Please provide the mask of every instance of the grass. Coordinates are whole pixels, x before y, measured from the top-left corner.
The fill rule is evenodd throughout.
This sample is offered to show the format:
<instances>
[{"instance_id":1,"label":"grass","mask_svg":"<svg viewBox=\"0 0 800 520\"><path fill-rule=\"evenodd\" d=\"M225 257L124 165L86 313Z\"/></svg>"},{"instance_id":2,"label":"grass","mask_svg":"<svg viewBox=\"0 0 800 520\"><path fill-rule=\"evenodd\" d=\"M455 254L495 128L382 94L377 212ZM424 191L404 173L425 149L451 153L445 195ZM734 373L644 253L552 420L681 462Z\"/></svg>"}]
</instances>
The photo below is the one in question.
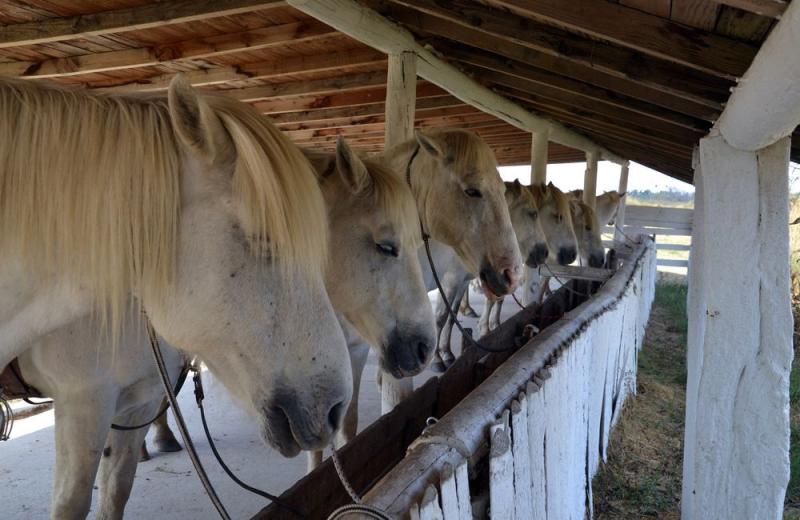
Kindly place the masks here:
<instances>
[{"instance_id":1,"label":"grass","mask_svg":"<svg viewBox=\"0 0 800 520\"><path fill-rule=\"evenodd\" d=\"M622 416L610 439L608 462L602 466L593 483L595 517L607 520L643 518L677 519L680 515L681 472L686 374L686 285L661 281L657 287L653 308L644 346L640 353L637 387L637 395L626 403Z\"/></svg>"}]
</instances>

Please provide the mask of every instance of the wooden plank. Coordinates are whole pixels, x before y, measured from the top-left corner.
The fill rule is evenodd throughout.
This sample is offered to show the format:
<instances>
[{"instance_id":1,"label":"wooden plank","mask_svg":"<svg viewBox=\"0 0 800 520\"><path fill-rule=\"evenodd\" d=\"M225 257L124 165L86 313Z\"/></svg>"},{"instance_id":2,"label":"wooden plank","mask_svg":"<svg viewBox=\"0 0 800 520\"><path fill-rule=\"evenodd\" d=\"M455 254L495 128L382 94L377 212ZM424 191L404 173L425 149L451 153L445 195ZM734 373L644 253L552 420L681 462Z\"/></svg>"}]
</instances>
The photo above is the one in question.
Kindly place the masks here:
<instances>
[{"instance_id":1,"label":"wooden plank","mask_svg":"<svg viewBox=\"0 0 800 520\"><path fill-rule=\"evenodd\" d=\"M466 461L462 461L456 468L455 474L459 505L459 512L463 513L460 518L463 519L472 519L472 511L469 487L468 465Z\"/></svg>"},{"instance_id":2,"label":"wooden plank","mask_svg":"<svg viewBox=\"0 0 800 520\"><path fill-rule=\"evenodd\" d=\"M666 259L658 259L656 264L660 266L681 267L687 267L688 269L689 262L688 260Z\"/></svg>"},{"instance_id":3,"label":"wooden plank","mask_svg":"<svg viewBox=\"0 0 800 520\"><path fill-rule=\"evenodd\" d=\"M662 17L668 18L670 14L672 0L620 0L620 4Z\"/></svg>"},{"instance_id":4,"label":"wooden plank","mask_svg":"<svg viewBox=\"0 0 800 520\"><path fill-rule=\"evenodd\" d=\"M691 230L684 230L664 228L642 227L630 225L626 225L624 231L629 236L634 236L638 234L647 235L683 236L691 236L692 234ZM605 226L603 229L603 233L614 233L614 228Z\"/></svg>"},{"instance_id":5,"label":"wooden plank","mask_svg":"<svg viewBox=\"0 0 800 520\"><path fill-rule=\"evenodd\" d=\"M445 464L443 467L440 482L440 494L443 518L445 520L460 520L462 516L459 510L459 501L455 473L451 464ZM471 516L471 511L464 511L464 516Z\"/></svg>"},{"instance_id":6,"label":"wooden plank","mask_svg":"<svg viewBox=\"0 0 800 520\"><path fill-rule=\"evenodd\" d=\"M535 19L573 31L578 31L652 56L724 78L733 79L742 76L755 56L757 50L754 46L699 30L690 30L675 22L616 4L610 4L604 0L582 0L578 2L563 2L559 0L490 0L491 4L503 6L522 16Z\"/></svg>"},{"instance_id":7,"label":"wooden plank","mask_svg":"<svg viewBox=\"0 0 800 520\"><path fill-rule=\"evenodd\" d=\"M246 31L161 45L48 59L39 61L17 61L0 64L0 74L10 76L19 76L29 78L51 78L119 70L156 65L161 63L213 57L243 51L250 51L325 37L337 33L333 29L315 20L283 24Z\"/></svg>"},{"instance_id":8,"label":"wooden plank","mask_svg":"<svg viewBox=\"0 0 800 520\"><path fill-rule=\"evenodd\" d=\"M719 10L719 5L712 0L673 0L670 18L675 21L681 23L700 29L710 31L714 29Z\"/></svg>"},{"instance_id":9,"label":"wooden plank","mask_svg":"<svg viewBox=\"0 0 800 520\"><path fill-rule=\"evenodd\" d=\"M37 44L81 38L119 32L152 28L171 24L200 21L212 18L227 16L283 5L283 1L275 0L167 0L159 2L135 7L67 17L53 18L32 22L0 26L0 48Z\"/></svg>"},{"instance_id":10,"label":"wooden plank","mask_svg":"<svg viewBox=\"0 0 800 520\"><path fill-rule=\"evenodd\" d=\"M528 405L528 417L529 463L531 474L531 502L532 506L531 519L536 520L546 520L546 482L545 461L545 430L546 412L544 396L545 389L541 386L542 381L535 377L534 381L529 381L526 386L526 397Z\"/></svg>"},{"instance_id":11,"label":"wooden plank","mask_svg":"<svg viewBox=\"0 0 800 520\"><path fill-rule=\"evenodd\" d=\"M358 107L309 110L291 113L276 114L269 117L275 124L314 122L345 117L358 118L359 121L364 121L367 117L380 116L382 121L385 110L385 103L383 102ZM448 96L437 96L426 99L417 99L417 109L418 113L422 110L435 110L446 108L465 106L463 102L454 97Z\"/></svg>"},{"instance_id":12,"label":"wooden plank","mask_svg":"<svg viewBox=\"0 0 800 520\"><path fill-rule=\"evenodd\" d=\"M599 48L596 41L526 19L523 24L519 17L471 4L460 11L454 11L430 0L402 1L414 9L375 0L366 0L369 5L418 32L443 37L556 73L618 92L692 115L705 111L718 112L728 96L732 82L657 59L647 59L639 53L622 48L610 46Z\"/></svg>"},{"instance_id":13,"label":"wooden plank","mask_svg":"<svg viewBox=\"0 0 800 520\"><path fill-rule=\"evenodd\" d=\"M448 56L486 71L492 71L499 74L484 73L484 77L493 83L497 83L554 99L581 104L588 103L599 103L623 112L632 112L662 122L668 123L694 131L708 132L709 123L661 108L646 101L642 101L605 89L596 87L581 81L575 80L522 63L513 62L476 49L463 50L451 45L437 43L433 44Z\"/></svg>"},{"instance_id":14,"label":"wooden plank","mask_svg":"<svg viewBox=\"0 0 800 520\"><path fill-rule=\"evenodd\" d=\"M281 59L245 64L235 67L212 67L198 71L183 73L193 85L198 86L240 80L266 79L301 73L345 70L349 68L367 65L381 65L386 59L384 55L371 49L360 49L349 51L296 57L290 60ZM144 80L139 79L96 90L114 92L154 91L167 89L175 73L155 75Z\"/></svg>"},{"instance_id":15,"label":"wooden plank","mask_svg":"<svg viewBox=\"0 0 800 520\"><path fill-rule=\"evenodd\" d=\"M420 506L420 520L443 520L443 514L438 502L438 495L435 486L429 485L424 494Z\"/></svg>"},{"instance_id":16,"label":"wooden plank","mask_svg":"<svg viewBox=\"0 0 800 520\"><path fill-rule=\"evenodd\" d=\"M531 473L528 434L528 419L527 415L528 405L524 392L511 404L512 438L512 450L514 461L514 499L515 517L521 519L530 519L532 516Z\"/></svg>"},{"instance_id":17,"label":"wooden plank","mask_svg":"<svg viewBox=\"0 0 800 520\"><path fill-rule=\"evenodd\" d=\"M776 23L774 19L747 12L732 8L726 7L721 10L715 29L717 33L727 36L759 44L763 42L773 25Z\"/></svg>"},{"instance_id":18,"label":"wooden plank","mask_svg":"<svg viewBox=\"0 0 800 520\"><path fill-rule=\"evenodd\" d=\"M362 4L352 0L287 0L290 5L336 28L361 42L390 54L407 51L415 53L418 58L417 69L420 76L441 87L460 99L525 131L539 131L547 127L551 133L551 140L574 148L596 152L612 162L620 162L624 160L607 150L596 147L592 141L553 120L540 117L524 109L520 106L488 89L443 60L419 43L412 34Z\"/></svg>"},{"instance_id":19,"label":"wooden plank","mask_svg":"<svg viewBox=\"0 0 800 520\"><path fill-rule=\"evenodd\" d=\"M244 101L253 101L279 97L283 98L292 96L315 95L339 92L347 90L357 90L386 85L386 73L381 71L371 72L345 75L315 80L298 80L259 86L225 90L224 93L229 96Z\"/></svg>"},{"instance_id":20,"label":"wooden plank","mask_svg":"<svg viewBox=\"0 0 800 520\"><path fill-rule=\"evenodd\" d=\"M515 516L514 467L511 448L511 441L506 431L501 428L493 432L491 443L489 467L490 477L489 487L490 501L490 518L498 520L514 520Z\"/></svg>"},{"instance_id":21,"label":"wooden plank","mask_svg":"<svg viewBox=\"0 0 800 520\"><path fill-rule=\"evenodd\" d=\"M684 251L691 251L691 244L666 244L657 242L656 246L658 250Z\"/></svg>"},{"instance_id":22,"label":"wooden plank","mask_svg":"<svg viewBox=\"0 0 800 520\"><path fill-rule=\"evenodd\" d=\"M788 2L781 0L712 0L718 3L767 17L775 18L779 18L787 8Z\"/></svg>"},{"instance_id":23,"label":"wooden plank","mask_svg":"<svg viewBox=\"0 0 800 520\"><path fill-rule=\"evenodd\" d=\"M565 266L547 263L540 271L542 275L548 275L563 278L584 280L597 281L606 281L613 275L613 271L607 269L587 267L572 266L570 265Z\"/></svg>"},{"instance_id":24,"label":"wooden plank","mask_svg":"<svg viewBox=\"0 0 800 520\"><path fill-rule=\"evenodd\" d=\"M627 215L633 219L656 221L657 222L687 224L691 225L694 211L690 208L678 208L651 206L629 205L627 208L628 212Z\"/></svg>"}]
</instances>

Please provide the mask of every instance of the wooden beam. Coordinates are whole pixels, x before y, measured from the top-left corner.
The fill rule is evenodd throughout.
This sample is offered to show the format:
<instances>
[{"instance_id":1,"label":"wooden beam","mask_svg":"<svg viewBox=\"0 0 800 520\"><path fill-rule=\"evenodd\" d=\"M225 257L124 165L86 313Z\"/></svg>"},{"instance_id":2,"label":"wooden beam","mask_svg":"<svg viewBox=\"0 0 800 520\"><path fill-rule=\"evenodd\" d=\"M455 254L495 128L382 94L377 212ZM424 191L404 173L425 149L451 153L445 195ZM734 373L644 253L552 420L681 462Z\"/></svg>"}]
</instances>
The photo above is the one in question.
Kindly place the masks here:
<instances>
[{"instance_id":1,"label":"wooden beam","mask_svg":"<svg viewBox=\"0 0 800 520\"><path fill-rule=\"evenodd\" d=\"M536 131L546 128L550 130L552 140L576 148L596 151L608 159L617 162L624 160L605 150L600 150L589 140L555 122L538 117L524 110L518 105L480 85L420 45L410 33L371 10L352 0L287 0L290 5L332 26L364 43L389 54L407 51L413 52L418 56L417 69L420 76L445 89L453 95L468 103L496 116L523 130Z\"/></svg>"},{"instance_id":2,"label":"wooden beam","mask_svg":"<svg viewBox=\"0 0 800 520\"><path fill-rule=\"evenodd\" d=\"M328 95L314 96L300 96L283 99L276 99L258 102L254 103L255 108L264 113L268 114L337 107L352 106L382 102L386 96L386 87L377 87L379 88L366 89L358 91L347 91ZM445 91L435 85L428 83L419 84L417 95L423 97L444 95Z\"/></svg>"},{"instance_id":3,"label":"wooden beam","mask_svg":"<svg viewBox=\"0 0 800 520\"><path fill-rule=\"evenodd\" d=\"M314 95L346 91L361 90L383 85L386 83L386 73L382 71L346 75L316 80L301 80L270 84L266 85L225 90L224 93L229 96L244 101L253 101L279 97L284 98L293 96Z\"/></svg>"},{"instance_id":4,"label":"wooden beam","mask_svg":"<svg viewBox=\"0 0 800 520\"><path fill-rule=\"evenodd\" d=\"M336 34L335 30L315 20L308 20L245 31L160 45L34 61L17 61L0 64L0 75L34 78L49 78L110 71L155 65L160 63L212 57L243 51L251 51L301 41L308 41Z\"/></svg>"},{"instance_id":5,"label":"wooden beam","mask_svg":"<svg viewBox=\"0 0 800 520\"><path fill-rule=\"evenodd\" d=\"M735 88L725 109L716 125L728 143L734 147L742 150L755 151L770 145L793 133L800 122L800 88L797 83L800 78L800 63L796 55L800 46L800 1L790 5L783 17L770 34L741 83Z\"/></svg>"},{"instance_id":6,"label":"wooden beam","mask_svg":"<svg viewBox=\"0 0 800 520\"><path fill-rule=\"evenodd\" d=\"M368 65L381 65L387 58L382 54L371 49L357 49L348 51L297 57L290 59L277 59L269 61L243 64L236 67L214 67L185 73L190 82L195 85L207 85L247 79L264 79L309 72L338 71ZM117 92L152 91L166 89L174 76L174 73L156 75L143 80L137 80L97 90Z\"/></svg>"},{"instance_id":7,"label":"wooden beam","mask_svg":"<svg viewBox=\"0 0 800 520\"><path fill-rule=\"evenodd\" d=\"M502 87L498 87L498 91L522 102L536 111L546 114L567 124L574 124L577 120L578 126L595 127L602 127L613 133L620 135L629 134L637 135L640 139L654 143L665 143L669 148L691 149L700 137L686 131L678 132L665 132L661 129L653 128L626 119L617 113L606 111L597 111L594 106L583 106L564 103L522 91Z\"/></svg>"},{"instance_id":8,"label":"wooden beam","mask_svg":"<svg viewBox=\"0 0 800 520\"><path fill-rule=\"evenodd\" d=\"M665 61L646 57L639 53L624 48L599 44L595 41L533 21L522 20L510 14L471 4L469 10L454 11L439 4L425 0L425 8L421 4L422 0L414 0L415 10L394 3L386 4L381 0L367 0L368 5L379 4L381 12L415 31L456 41L568 77L614 91L686 114L712 121L727 98L733 82Z\"/></svg>"},{"instance_id":9,"label":"wooden beam","mask_svg":"<svg viewBox=\"0 0 800 520\"><path fill-rule=\"evenodd\" d=\"M532 170L531 175L531 184L545 185L547 181L547 170L549 138L549 133L545 131L532 134L531 166Z\"/></svg>"},{"instance_id":10,"label":"wooden beam","mask_svg":"<svg viewBox=\"0 0 800 520\"><path fill-rule=\"evenodd\" d=\"M397 54L390 55L388 61L388 76L386 98L385 129L385 148L391 148L414 137L414 121L416 105L417 78L416 73L416 55L412 52L402 52ZM413 384L404 389L407 396L413 388ZM384 391L384 404L388 395ZM392 408L398 403L393 401ZM390 410L383 409L383 414Z\"/></svg>"},{"instance_id":11,"label":"wooden beam","mask_svg":"<svg viewBox=\"0 0 800 520\"><path fill-rule=\"evenodd\" d=\"M623 231L625 225L626 207L627 195L620 200L615 221L615 241L622 242L625 238ZM618 186L618 193L623 194L627 194L627 189L629 173L629 164L621 164L620 178ZM608 223L601 223L601 225L605 225Z\"/></svg>"},{"instance_id":12,"label":"wooden beam","mask_svg":"<svg viewBox=\"0 0 800 520\"><path fill-rule=\"evenodd\" d=\"M661 117L631 109L623 104L609 102L574 92L553 87L545 83L532 81L496 71L489 72L481 67L477 68L470 66L464 70L472 71L477 76L488 80L497 85L514 89L578 108L588 107L593 112L617 118L623 121L660 131L665 133L694 135L693 142L705 135L711 125L696 120L693 125L689 120L678 122L666 119L662 113Z\"/></svg>"},{"instance_id":13,"label":"wooden beam","mask_svg":"<svg viewBox=\"0 0 800 520\"><path fill-rule=\"evenodd\" d=\"M584 178L583 197L583 202L594 209L596 205L597 177L598 169L598 159L595 153L587 152L586 157L586 169Z\"/></svg>"},{"instance_id":14,"label":"wooden beam","mask_svg":"<svg viewBox=\"0 0 800 520\"><path fill-rule=\"evenodd\" d=\"M283 5L283 1L275 0L167 0L141 6L61 18L53 18L25 23L0 26L0 48L37 44L81 38L119 32L152 28L171 24L202 21L207 19L233 15Z\"/></svg>"},{"instance_id":15,"label":"wooden beam","mask_svg":"<svg viewBox=\"0 0 800 520\"><path fill-rule=\"evenodd\" d=\"M366 118L375 116L384 117L385 103L381 102L362 106L341 108L309 110L271 115L270 119L277 124L315 122L345 117L358 118ZM464 106L463 102L452 96L446 95L433 97L426 99L420 99L418 94L417 110L446 108L460 106Z\"/></svg>"},{"instance_id":16,"label":"wooden beam","mask_svg":"<svg viewBox=\"0 0 800 520\"><path fill-rule=\"evenodd\" d=\"M490 0L491 4L506 8L520 16L533 19L572 31L576 31L665 60L724 78L735 79L744 74L758 50L754 46L697 29L693 29L664 18L603 0L585 0L566 2L559 0Z\"/></svg>"},{"instance_id":17,"label":"wooden beam","mask_svg":"<svg viewBox=\"0 0 800 520\"><path fill-rule=\"evenodd\" d=\"M705 134L711 126L709 122L686 116L634 98L619 94L614 91L600 88L525 64L506 60L480 50L468 50L445 44L435 44L436 49L444 52L448 57L484 70L501 73L497 75L483 73L478 76L493 80L497 77L517 78L543 96L547 91L558 98L561 90L574 100L581 96L588 103L608 105L617 109L636 113L640 115L701 132Z\"/></svg>"},{"instance_id":18,"label":"wooden beam","mask_svg":"<svg viewBox=\"0 0 800 520\"><path fill-rule=\"evenodd\" d=\"M770 18L780 18L788 6L787 2L780 0L711 0L717 3L746 11Z\"/></svg>"}]
</instances>

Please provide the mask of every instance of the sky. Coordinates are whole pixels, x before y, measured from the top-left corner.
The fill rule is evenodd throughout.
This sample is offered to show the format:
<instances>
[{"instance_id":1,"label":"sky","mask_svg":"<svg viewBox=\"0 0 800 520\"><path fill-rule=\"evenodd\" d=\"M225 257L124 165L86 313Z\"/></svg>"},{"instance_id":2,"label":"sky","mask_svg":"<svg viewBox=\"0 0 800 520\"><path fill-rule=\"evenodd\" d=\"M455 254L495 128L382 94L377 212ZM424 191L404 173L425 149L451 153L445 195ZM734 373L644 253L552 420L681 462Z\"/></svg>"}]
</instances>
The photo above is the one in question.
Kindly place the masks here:
<instances>
[{"instance_id":1,"label":"sky","mask_svg":"<svg viewBox=\"0 0 800 520\"><path fill-rule=\"evenodd\" d=\"M657 191L673 189L693 193L695 188L691 185L675 179L639 164L631 162L629 170L628 190L646 190ZM583 182L585 167L585 163L556 164L548 165L548 180L564 191L583 188ZM600 161L598 167L597 194L618 189L620 166L606 161ZM525 184L530 184L530 166L512 166L498 168L504 180L511 181L518 179ZM800 164L791 163L789 172L791 193L800 193Z\"/></svg>"},{"instance_id":2,"label":"sky","mask_svg":"<svg viewBox=\"0 0 800 520\"><path fill-rule=\"evenodd\" d=\"M692 185L677 180L639 164L631 162L629 169L628 190L644 190L649 189L653 191L667 190L671 188L681 191L694 193L694 189ZM583 188L583 181L585 169L585 163L568 163L566 164L554 164L548 165L547 172L548 181L552 182L563 191ZM620 166L606 161L600 161L598 165L597 194L618 189ZM518 178L523 184L529 184L531 166L512 166L499 168L503 180L511 181Z\"/></svg>"}]
</instances>

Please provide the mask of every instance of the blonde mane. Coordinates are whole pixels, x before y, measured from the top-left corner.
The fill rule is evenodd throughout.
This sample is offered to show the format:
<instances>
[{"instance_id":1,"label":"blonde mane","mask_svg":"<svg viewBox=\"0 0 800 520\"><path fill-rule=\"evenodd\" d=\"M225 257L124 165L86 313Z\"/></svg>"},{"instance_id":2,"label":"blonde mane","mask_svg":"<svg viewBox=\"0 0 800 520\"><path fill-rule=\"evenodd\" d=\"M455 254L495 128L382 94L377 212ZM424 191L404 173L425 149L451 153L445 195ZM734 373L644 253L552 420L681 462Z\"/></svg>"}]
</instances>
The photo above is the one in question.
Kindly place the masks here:
<instances>
[{"instance_id":1,"label":"blonde mane","mask_svg":"<svg viewBox=\"0 0 800 520\"><path fill-rule=\"evenodd\" d=\"M172 127L166 96L116 97L4 79L0 83L0 249L19 252L26 263L87 288L94 298L95 309L117 337L131 293L160 300L171 290L175 275L180 209L181 148ZM307 161L293 145L251 107L220 96L202 95L219 117L233 142L237 155L231 190L245 212L242 223L255 255L272 255L287 272L321 272L327 241L327 225L324 204Z\"/></svg>"},{"instance_id":2,"label":"blonde mane","mask_svg":"<svg viewBox=\"0 0 800 520\"><path fill-rule=\"evenodd\" d=\"M537 208L541 208L548 193L552 197L554 204L560 215L565 216L570 216L570 206L569 197L556 187L551 185L532 184L528 187L535 200Z\"/></svg>"}]
</instances>

